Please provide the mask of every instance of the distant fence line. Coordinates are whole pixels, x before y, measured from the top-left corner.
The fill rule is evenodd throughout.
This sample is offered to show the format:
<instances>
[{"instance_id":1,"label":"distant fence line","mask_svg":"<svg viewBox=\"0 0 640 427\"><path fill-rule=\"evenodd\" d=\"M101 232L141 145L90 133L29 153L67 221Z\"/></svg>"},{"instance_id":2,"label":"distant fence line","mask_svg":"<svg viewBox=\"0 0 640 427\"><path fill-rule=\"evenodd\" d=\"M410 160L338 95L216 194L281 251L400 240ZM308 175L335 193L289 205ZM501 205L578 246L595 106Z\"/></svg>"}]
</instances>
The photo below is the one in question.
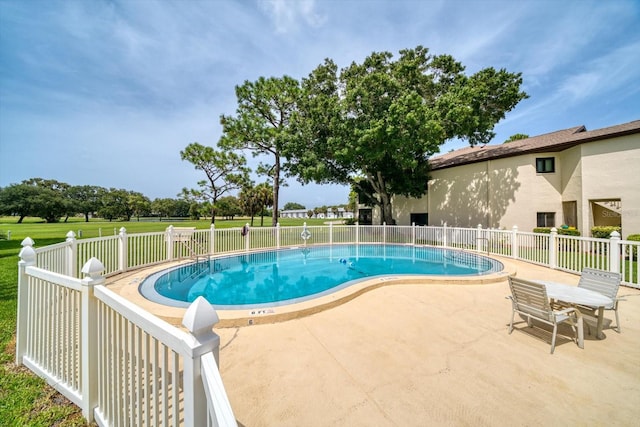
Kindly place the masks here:
<instances>
[{"instance_id":1,"label":"distant fence line","mask_svg":"<svg viewBox=\"0 0 640 427\"><path fill-rule=\"evenodd\" d=\"M548 234L493 229L425 226L387 226L337 225L305 226L216 229L213 225L208 229L169 226L164 232L129 234L122 227L116 235L78 240L73 232L68 233L64 242L36 249L32 238L23 239L19 264L16 363L26 365L81 408L84 416L102 426L137 425L237 426L218 369L219 338L212 329L219 319L213 307L201 297L190 306L182 321L187 332L179 330L104 287L105 277L152 265L187 258L195 259L228 253L297 246L378 243L424 245L452 248L511 258L576 273L587 267L622 273L623 285L640 288L638 260L640 242L625 241L615 232L607 239L558 235L555 229Z\"/></svg>"},{"instance_id":2,"label":"distant fence line","mask_svg":"<svg viewBox=\"0 0 640 427\"><path fill-rule=\"evenodd\" d=\"M117 235L78 240L71 230L65 242L36 249L38 267L74 277L80 277L80 268L92 257L98 258L105 267L104 275L108 276L177 259L202 257L233 252L301 245L353 243L389 243L427 245L472 250L489 255L497 255L542 265L555 269L576 273L587 267L621 273L623 285L640 287L639 272L637 260L640 242L622 240L616 231L607 239L559 235L555 229L549 234L523 232L514 227L510 230L450 227L442 226L335 225L305 226L279 227L250 227L218 229L213 225L208 229L197 230L191 227L168 227L165 231L129 234L122 227Z\"/></svg>"}]
</instances>

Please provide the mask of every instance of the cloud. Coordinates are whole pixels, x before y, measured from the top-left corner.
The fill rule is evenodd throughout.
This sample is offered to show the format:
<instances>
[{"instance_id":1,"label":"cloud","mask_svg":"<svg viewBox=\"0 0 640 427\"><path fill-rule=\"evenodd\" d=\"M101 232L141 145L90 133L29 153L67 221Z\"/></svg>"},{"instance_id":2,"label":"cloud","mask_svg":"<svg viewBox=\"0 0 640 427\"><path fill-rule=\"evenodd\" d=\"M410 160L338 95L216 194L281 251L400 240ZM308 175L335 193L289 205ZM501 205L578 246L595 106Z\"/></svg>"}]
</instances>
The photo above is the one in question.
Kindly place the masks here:
<instances>
[{"instance_id":1,"label":"cloud","mask_svg":"<svg viewBox=\"0 0 640 427\"><path fill-rule=\"evenodd\" d=\"M593 99L614 91L624 90L630 96L637 94L640 89L637 79L640 66L640 40L613 50L609 53L585 64L584 71L578 72L567 77L565 81L559 86L558 96L573 104L589 99Z\"/></svg>"},{"instance_id":2,"label":"cloud","mask_svg":"<svg viewBox=\"0 0 640 427\"><path fill-rule=\"evenodd\" d=\"M396 58L400 49L424 45L434 54L450 54L466 66L468 74L489 66L523 73L524 89L531 95L495 127L499 143L514 133L539 134L585 123L591 129L637 119L640 71L639 8L638 1L603 1L541 2L519 2L338 0L332 1L287 0L239 1L122 0L49 2L0 2L0 186L38 175L75 184L90 184L129 188L153 197L173 197L183 186L192 187L201 177L179 158L179 151L193 141L215 146L220 134L219 114L234 114L237 107L234 86L266 76L303 78L328 56L343 68L353 61L360 62L373 51L390 51ZM344 194L330 187L301 187L293 180L283 189L283 202L294 201L310 206L345 202Z\"/></svg>"},{"instance_id":3,"label":"cloud","mask_svg":"<svg viewBox=\"0 0 640 427\"><path fill-rule=\"evenodd\" d=\"M556 8L538 8L525 16L522 22L522 30L516 40L525 42L515 53L514 62L520 63L530 85L548 85L553 83L550 77L555 77L556 73L574 73L593 58L597 58L601 53L617 46L625 28L637 28L638 6L632 2L614 1L616 2L589 2L580 7L574 7L570 4ZM585 83L590 80L588 76L583 76Z\"/></svg>"},{"instance_id":4,"label":"cloud","mask_svg":"<svg viewBox=\"0 0 640 427\"><path fill-rule=\"evenodd\" d=\"M326 21L326 17L316 11L316 5L315 0L258 0L259 7L272 19L276 32L281 34L295 32L299 30L301 21L310 27L317 28L323 25Z\"/></svg>"},{"instance_id":5,"label":"cloud","mask_svg":"<svg viewBox=\"0 0 640 427\"><path fill-rule=\"evenodd\" d=\"M544 120L549 121L551 117L560 116L567 111L574 111L584 105L601 106L609 103L614 99L620 104L618 108L622 107L624 100L631 101L640 91L640 87L637 83L639 77L640 63L640 58L637 54L640 50L640 39L613 49L601 56L597 56L592 59L587 59L574 68L570 68L563 73L556 73L552 76L557 80L545 87L534 87L530 93L532 99L523 101L518 111L511 114L508 119L518 122L527 121L533 122ZM581 123L586 119L580 118L581 122L575 123L566 123L567 128ZM636 102L636 111L640 104Z\"/></svg>"}]
</instances>

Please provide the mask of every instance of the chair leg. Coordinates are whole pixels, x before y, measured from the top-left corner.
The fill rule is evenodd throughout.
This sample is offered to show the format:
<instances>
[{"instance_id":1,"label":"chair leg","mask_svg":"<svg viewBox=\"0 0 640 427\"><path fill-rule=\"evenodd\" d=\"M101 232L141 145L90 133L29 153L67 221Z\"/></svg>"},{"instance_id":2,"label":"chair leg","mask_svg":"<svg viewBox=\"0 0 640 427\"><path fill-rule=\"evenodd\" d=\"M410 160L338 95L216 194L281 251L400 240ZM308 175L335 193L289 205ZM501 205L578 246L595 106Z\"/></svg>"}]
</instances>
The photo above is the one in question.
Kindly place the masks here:
<instances>
[{"instance_id":1,"label":"chair leg","mask_svg":"<svg viewBox=\"0 0 640 427\"><path fill-rule=\"evenodd\" d=\"M557 326L554 322L553 329L552 340L551 345L551 349L550 353L553 354L554 352L556 339L557 331Z\"/></svg>"},{"instance_id":2,"label":"chair leg","mask_svg":"<svg viewBox=\"0 0 640 427\"><path fill-rule=\"evenodd\" d=\"M618 313L617 304L614 308L616 320L616 327L615 329L617 333L621 333L621 329L619 317Z\"/></svg>"},{"instance_id":3,"label":"chair leg","mask_svg":"<svg viewBox=\"0 0 640 427\"><path fill-rule=\"evenodd\" d=\"M510 320L509 329L509 334L511 334L513 330L513 326L515 314L515 311L512 311L511 322Z\"/></svg>"},{"instance_id":4,"label":"chair leg","mask_svg":"<svg viewBox=\"0 0 640 427\"><path fill-rule=\"evenodd\" d=\"M584 349L584 325L583 318L581 315L577 316L577 332L578 344L579 348Z\"/></svg>"}]
</instances>

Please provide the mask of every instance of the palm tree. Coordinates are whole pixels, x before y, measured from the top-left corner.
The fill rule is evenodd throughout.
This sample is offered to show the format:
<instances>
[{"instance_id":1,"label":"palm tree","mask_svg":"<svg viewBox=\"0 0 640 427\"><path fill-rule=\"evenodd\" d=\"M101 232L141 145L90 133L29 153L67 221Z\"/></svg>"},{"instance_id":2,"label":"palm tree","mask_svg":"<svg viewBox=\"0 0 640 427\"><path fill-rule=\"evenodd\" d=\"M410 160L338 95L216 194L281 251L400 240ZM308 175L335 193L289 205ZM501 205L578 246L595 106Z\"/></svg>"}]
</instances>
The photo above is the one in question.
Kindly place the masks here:
<instances>
[{"instance_id":1,"label":"palm tree","mask_svg":"<svg viewBox=\"0 0 640 427\"><path fill-rule=\"evenodd\" d=\"M263 225L263 221L266 208L272 207L274 203L273 190L272 186L267 183L263 183L255 187L256 194L258 202L261 207L260 211L261 217L261 228Z\"/></svg>"},{"instance_id":2,"label":"palm tree","mask_svg":"<svg viewBox=\"0 0 640 427\"><path fill-rule=\"evenodd\" d=\"M239 202L242 210L244 214L249 215L251 219L251 226L253 226L253 222L255 214L262 208L258 200L256 188L248 186L242 189L239 195Z\"/></svg>"}]
</instances>

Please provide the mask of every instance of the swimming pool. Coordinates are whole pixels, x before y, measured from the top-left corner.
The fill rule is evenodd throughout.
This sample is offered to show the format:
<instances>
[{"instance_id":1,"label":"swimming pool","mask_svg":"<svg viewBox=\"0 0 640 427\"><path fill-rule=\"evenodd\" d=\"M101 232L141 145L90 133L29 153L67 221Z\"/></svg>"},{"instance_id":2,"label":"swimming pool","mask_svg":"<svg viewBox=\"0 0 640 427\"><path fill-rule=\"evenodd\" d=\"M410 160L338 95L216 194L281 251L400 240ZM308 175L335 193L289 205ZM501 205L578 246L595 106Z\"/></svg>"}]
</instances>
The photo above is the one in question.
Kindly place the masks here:
<instances>
[{"instance_id":1,"label":"swimming pool","mask_svg":"<svg viewBox=\"0 0 640 427\"><path fill-rule=\"evenodd\" d=\"M186 307L199 296L204 296L216 309L234 309L272 307L296 303L332 293L365 279L381 276L422 275L455 276L477 276L500 271L504 267L498 261L472 253L462 251L422 246L402 245L359 244L355 245L342 245L299 247L221 257L157 272L144 280L139 288L141 294L151 301L177 307Z\"/></svg>"}]
</instances>

